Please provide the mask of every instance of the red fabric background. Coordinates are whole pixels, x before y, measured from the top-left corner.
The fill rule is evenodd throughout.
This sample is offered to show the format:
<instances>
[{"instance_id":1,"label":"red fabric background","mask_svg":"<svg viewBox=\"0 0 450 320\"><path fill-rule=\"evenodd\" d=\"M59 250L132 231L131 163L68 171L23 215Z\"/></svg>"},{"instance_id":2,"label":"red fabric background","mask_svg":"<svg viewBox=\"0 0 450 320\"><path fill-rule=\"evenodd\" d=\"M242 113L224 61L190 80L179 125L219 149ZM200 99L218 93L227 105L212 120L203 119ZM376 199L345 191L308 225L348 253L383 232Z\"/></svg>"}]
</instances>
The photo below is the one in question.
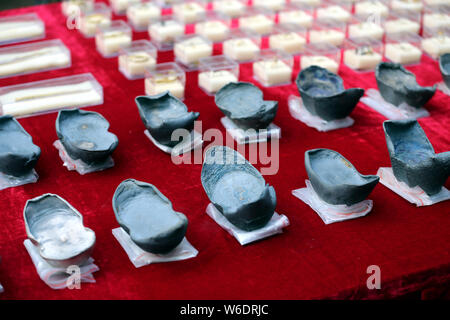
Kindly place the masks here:
<instances>
[{"instance_id":1,"label":"red fabric background","mask_svg":"<svg viewBox=\"0 0 450 320\"><path fill-rule=\"evenodd\" d=\"M83 176L66 170L52 144L56 138L54 126L57 113L21 119L21 123L43 150L36 169L40 177L38 183L0 191L0 281L6 289L0 299L170 299L266 299L394 297L440 285L446 287L450 276L450 201L429 207L417 208L379 184L370 197L374 202L374 209L367 217L327 226L307 205L291 195L291 190L302 187L307 177L304 166L304 151L320 147L333 149L343 154L364 174L375 174L378 167L390 165L382 127L384 117L360 103L351 116L357 121L351 128L321 133L292 118L288 111L287 100L288 94L297 94L295 85L264 89L265 98L279 100L279 110L275 121L282 129L280 169L277 175L266 176L266 181L275 187L278 199L277 212L287 215L292 223L281 235L244 247L212 221L205 213L208 200L200 181L201 165L174 165L169 156L158 149L142 134L144 129L134 102L134 96L145 94L143 80L128 81L117 71L117 59L104 59L97 53L93 39L84 39L80 32L67 30L58 4L0 12L3 16L36 11L47 25L47 39L60 38L72 51L72 68L0 80L0 86L16 84L87 72L91 72L104 88L105 104L89 109L103 114L110 122L112 131L119 137L119 148L114 152L115 167L106 171ZM83 284L81 290L52 290L40 280L23 245L26 236L22 214L26 200L48 192L60 194L84 215L85 224L96 232L97 242L93 256L101 270L95 274L97 284ZM113 213L111 199L117 185L126 178L133 178L154 184L171 200L176 210L185 213L189 219L187 238L200 252L196 258L180 262L153 265L135 269L110 231L118 226ZM449 150L450 140L449 97L438 91L427 107L432 116L419 121L438 153ZM222 115L211 98L197 88L196 72L187 75L186 103L190 110L199 111L204 130L211 128L223 129L219 121ZM408 67L423 85L432 85L441 80L437 62L424 56L421 65ZM347 87L375 88L374 72L362 74L341 66L340 73ZM366 267L376 264L381 268L382 290L366 290ZM252 81L250 65L242 65L241 80ZM171 53L160 54L159 62L171 61ZM147 33L134 33L134 39L147 38Z\"/></svg>"}]
</instances>

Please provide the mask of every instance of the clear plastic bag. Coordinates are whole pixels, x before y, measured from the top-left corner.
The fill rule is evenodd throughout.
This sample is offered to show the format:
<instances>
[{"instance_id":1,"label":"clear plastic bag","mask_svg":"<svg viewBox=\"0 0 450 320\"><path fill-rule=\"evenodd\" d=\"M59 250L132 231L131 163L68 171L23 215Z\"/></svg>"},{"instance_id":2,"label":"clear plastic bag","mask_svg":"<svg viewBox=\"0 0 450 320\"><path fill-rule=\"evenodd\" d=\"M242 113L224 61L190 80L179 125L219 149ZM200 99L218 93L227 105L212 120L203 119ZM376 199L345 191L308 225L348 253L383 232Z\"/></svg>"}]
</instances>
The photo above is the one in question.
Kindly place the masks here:
<instances>
[{"instance_id":1,"label":"clear plastic bag","mask_svg":"<svg viewBox=\"0 0 450 320\"><path fill-rule=\"evenodd\" d=\"M430 196L423 191L419 186L413 187L415 188L410 188L406 183L398 181L394 175L391 167L382 167L378 170L377 174L380 178L380 183L381 183L408 201L414 204L419 207L424 206L430 205L450 199L450 191L443 186L440 192L432 196Z\"/></svg>"},{"instance_id":2,"label":"clear plastic bag","mask_svg":"<svg viewBox=\"0 0 450 320\"><path fill-rule=\"evenodd\" d=\"M398 107L385 101L382 97L378 90L372 89L368 89L365 96L359 100L371 108L383 115L387 118L391 120L416 119L430 116L429 112L423 108L416 108L403 103L400 105Z\"/></svg>"},{"instance_id":3,"label":"clear plastic bag","mask_svg":"<svg viewBox=\"0 0 450 320\"><path fill-rule=\"evenodd\" d=\"M0 172L0 190L6 189L11 187L15 187L23 185L30 183L34 183L38 181L38 176L35 170L33 169L27 174L23 176L18 177L7 175L3 173Z\"/></svg>"},{"instance_id":4,"label":"clear plastic bag","mask_svg":"<svg viewBox=\"0 0 450 320\"><path fill-rule=\"evenodd\" d=\"M64 268L57 268L52 266L45 261L38 252L38 248L32 243L30 239L25 239L24 245L31 258L33 263L40 278L44 282L53 289L62 289L67 288L70 284L69 279L73 276ZM79 266L80 270L80 283L96 283L93 273L99 270L98 266L94 264L94 259L90 258L83 264Z\"/></svg>"},{"instance_id":5,"label":"clear plastic bag","mask_svg":"<svg viewBox=\"0 0 450 320\"><path fill-rule=\"evenodd\" d=\"M170 252L166 254L154 254L143 250L139 247L132 241L130 237L121 227L114 229L113 228L112 232L114 236L123 248L127 254L130 260L136 268L148 265L154 263L161 263L166 262L179 261L188 259L193 258L197 256L198 252L188 241L186 238L183 238L182 242L174 249Z\"/></svg>"},{"instance_id":6,"label":"clear plastic bag","mask_svg":"<svg viewBox=\"0 0 450 320\"><path fill-rule=\"evenodd\" d=\"M241 245L245 245L274 235L282 233L283 228L289 226L289 219L285 215L281 215L275 212L268 224L262 228L252 231L245 231L238 228L229 222L215 207L211 202L206 209L206 213L220 226L234 236Z\"/></svg>"},{"instance_id":7,"label":"clear plastic bag","mask_svg":"<svg viewBox=\"0 0 450 320\"><path fill-rule=\"evenodd\" d=\"M72 159L67 153L65 149L60 140L56 140L53 144L55 148L59 150L59 156L63 162L63 166L67 167L68 171L76 171L82 175L93 172L101 171L110 168L114 166L114 161L111 157L107 158L104 162L93 165L87 164L80 159L76 160Z\"/></svg>"},{"instance_id":8,"label":"clear plastic bag","mask_svg":"<svg viewBox=\"0 0 450 320\"><path fill-rule=\"evenodd\" d=\"M268 141L270 139L281 139L281 130L279 127L272 123L265 129L258 130L258 131L250 129L251 130L244 130L240 128L230 119L226 117L221 118L221 122L228 132L238 144L246 144L262 142Z\"/></svg>"},{"instance_id":9,"label":"clear plastic bag","mask_svg":"<svg viewBox=\"0 0 450 320\"><path fill-rule=\"evenodd\" d=\"M334 205L327 203L321 199L319 197L313 188L309 180L305 180L306 188L297 189L292 191L292 194L310 206L319 216L325 224L329 224L365 216L372 210L373 204L373 200L365 200L351 206L343 205Z\"/></svg>"},{"instance_id":10,"label":"clear plastic bag","mask_svg":"<svg viewBox=\"0 0 450 320\"><path fill-rule=\"evenodd\" d=\"M317 116L312 115L304 106L301 98L293 95L290 95L288 99L289 110L292 116L296 119L304 123L308 126L316 129L321 132L325 132L342 128L350 127L354 124L354 120L350 117L347 117L343 119L335 120L331 121L327 121Z\"/></svg>"},{"instance_id":11,"label":"clear plastic bag","mask_svg":"<svg viewBox=\"0 0 450 320\"><path fill-rule=\"evenodd\" d=\"M182 155L183 154L201 147L203 143L202 136L199 132L193 130L189 139L183 141L173 147L169 147L161 144L154 139L147 129L143 132L151 141L154 144L161 150L174 156Z\"/></svg>"},{"instance_id":12,"label":"clear plastic bag","mask_svg":"<svg viewBox=\"0 0 450 320\"><path fill-rule=\"evenodd\" d=\"M448 96L450 96L450 88L448 87L447 86L444 82L441 82L437 84L437 88L442 92Z\"/></svg>"}]
</instances>

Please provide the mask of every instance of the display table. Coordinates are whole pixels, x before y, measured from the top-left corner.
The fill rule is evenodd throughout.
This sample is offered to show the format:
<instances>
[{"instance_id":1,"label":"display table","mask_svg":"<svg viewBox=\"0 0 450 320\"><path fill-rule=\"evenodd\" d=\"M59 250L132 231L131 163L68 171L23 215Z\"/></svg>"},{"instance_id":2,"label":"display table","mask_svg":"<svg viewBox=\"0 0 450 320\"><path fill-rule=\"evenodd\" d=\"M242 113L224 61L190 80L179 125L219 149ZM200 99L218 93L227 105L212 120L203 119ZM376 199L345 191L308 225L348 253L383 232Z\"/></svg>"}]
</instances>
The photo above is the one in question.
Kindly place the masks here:
<instances>
[{"instance_id":1,"label":"display table","mask_svg":"<svg viewBox=\"0 0 450 320\"><path fill-rule=\"evenodd\" d=\"M287 99L290 94L298 95L295 84L263 89L265 99L280 101L275 123L282 129L278 174L265 176L266 182L275 188L277 196L276 211L287 216L291 224L282 234L244 247L204 213L209 202L200 182L201 164L174 164L169 155L156 148L143 133L144 129L133 98L145 93L143 80L129 81L119 72L117 58L105 59L95 50L95 39L86 39L78 30L68 30L59 3L0 12L0 17L35 11L47 25L47 39L61 39L72 52L72 68L1 79L0 86L10 85L82 73L91 72L104 88L105 104L86 110L98 111L111 123L110 130L119 137L119 145L114 154L115 168L82 176L63 167L57 151L52 145L56 138L55 125L57 113L18 119L43 152L36 168L40 180L36 183L0 191L0 281L5 290L0 299L253 299L362 298L396 297L413 294L431 296L441 287L448 289L450 281L450 201L418 209L379 183L370 197L374 202L373 211L365 217L328 225L307 205L292 195L290 191L303 187L307 178L304 163L304 151L315 148L329 148L337 151L348 159L364 174L375 174L379 167L389 167L390 162L382 126L384 117L360 102L351 116L356 122L352 127L328 132L319 132L294 119L289 113ZM96 284L82 284L81 290L53 290L41 281L23 244L26 235L23 217L23 209L27 200L45 193L57 193L84 215L84 224L96 232L97 242L92 256L100 269L95 275ZM112 195L120 182L129 177L153 184L172 201L175 210L183 213L190 219L186 236L199 253L196 258L183 261L152 265L136 269L112 234L112 229L118 227L111 204ZM432 116L418 120L437 152L449 151L450 142L450 97L438 91L426 107ZM190 110L200 112L203 132L210 128L224 129L220 122L223 115L214 103L214 98L205 94L197 85L197 72L188 72L185 102ZM437 62L424 55L421 64L409 67L422 85L432 85L442 80ZM346 87L376 88L374 72L358 73L341 64L339 73L343 78ZM370 264L381 268L381 290L368 290L366 284ZM254 82L251 63L241 66L240 80ZM159 54L158 63L173 61L172 51ZM148 39L147 32L134 32L133 40ZM298 61L294 73L298 74Z\"/></svg>"}]
</instances>

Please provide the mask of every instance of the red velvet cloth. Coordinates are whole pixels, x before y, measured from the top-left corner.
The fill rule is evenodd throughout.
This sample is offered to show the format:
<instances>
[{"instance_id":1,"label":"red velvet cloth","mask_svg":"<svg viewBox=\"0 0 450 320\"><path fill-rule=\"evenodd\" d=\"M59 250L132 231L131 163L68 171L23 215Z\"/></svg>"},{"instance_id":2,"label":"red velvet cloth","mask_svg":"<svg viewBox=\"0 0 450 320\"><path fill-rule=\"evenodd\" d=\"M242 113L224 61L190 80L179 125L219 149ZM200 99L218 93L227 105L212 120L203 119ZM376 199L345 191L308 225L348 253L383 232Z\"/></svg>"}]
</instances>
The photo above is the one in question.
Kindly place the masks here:
<instances>
[{"instance_id":1,"label":"red velvet cloth","mask_svg":"<svg viewBox=\"0 0 450 320\"><path fill-rule=\"evenodd\" d=\"M16 84L82 73L91 72L104 88L105 104L87 109L102 113L109 121L120 142L113 156L116 163L114 168L84 176L66 170L52 144L56 138L54 125L57 113L20 119L20 122L42 149L42 155L36 167L39 177L38 183L0 191L0 282L6 288L0 299L218 299L267 299L396 297L415 291L448 285L450 268L450 202L418 208L379 184L370 196L374 201L373 211L366 217L326 226L313 210L291 194L291 190L303 187L307 178L304 163L304 151L321 147L339 151L364 174L375 174L380 166L390 166L382 125L385 118L360 102L352 115L356 122L352 127L322 134L292 118L288 112L287 97L291 94L298 94L295 85L264 89L265 98L280 101L275 123L282 128L279 173L264 177L277 190L277 212L287 215L291 223L283 234L243 247L204 213L209 202L200 182L201 164L174 165L169 156L154 146L143 133L144 127L139 117L133 98L144 93L144 80L129 81L118 72L117 59L105 59L96 51L93 39L86 39L76 30L68 30L58 4L0 12L1 17L35 11L47 25L47 39L59 38L72 50L72 68L4 79L0 79L0 86ZM95 230L97 242L93 257L101 270L95 274L96 284L83 284L81 290L52 290L41 281L23 245L26 236L22 213L26 201L44 193L56 193L68 201L83 214L85 225ZM118 226L111 205L112 196L118 184L128 177L152 183L172 201L175 210L182 212L190 219L186 237L200 252L196 258L184 261L153 265L135 269L110 231ZM449 97L438 90L427 107L432 116L419 121L437 152L449 151L450 139ZM197 72L187 74L186 103L190 110L199 111L204 129L218 128L224 131L220 121L222 114L215 105L213 97L205 95L197 86ZM407 67L416 74L420 84L431 85L442 80L436 62L424 56L420 65ZM340 71L347 87L376 88L374 73L357 73L342 65ZM366 270L369 265L378 265L381 269L381 290L366 290L367 276ZM253 82L251 65L242 65L241 80ZM172 52L159 55L159 63L172 60ZM147 38L147 33L134 33L134 39Z\"/></svg>"}]
</instances>

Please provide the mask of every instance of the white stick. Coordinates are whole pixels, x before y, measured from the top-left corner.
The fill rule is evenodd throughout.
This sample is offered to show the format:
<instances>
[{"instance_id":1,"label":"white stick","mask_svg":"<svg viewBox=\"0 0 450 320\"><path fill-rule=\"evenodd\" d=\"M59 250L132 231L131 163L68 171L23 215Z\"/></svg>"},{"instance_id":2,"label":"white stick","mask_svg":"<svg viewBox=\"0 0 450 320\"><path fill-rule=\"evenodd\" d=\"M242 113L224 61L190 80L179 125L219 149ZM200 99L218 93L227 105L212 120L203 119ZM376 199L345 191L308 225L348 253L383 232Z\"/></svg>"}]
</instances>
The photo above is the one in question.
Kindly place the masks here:
<instances>
[{"instance_id":1,"label":"white stick","mask_svg":"<svg viewBox=\"0 0 450 320\"><path fill-rule=\"evenodd\" d=\"M102 100L101 96L95 89L89 81L86 81L78 84L39 88L27 89L10 92L0 97L0 102L2 103L3 113L15 116L20 116L39 112L43 112L56 109L68 107L76 107L99 104Z\"/></svg>"},{"instance_id":2,"label":"white stick","mask_svg":"<svg viewBox=\"0 0 450 320\"><path fill-rule=\"evenodd\" d=\"M30 38L42 35L44 32L44 28L40 25L38 25L34 22L12 22L10 23L0 23L0 41L7 41L11 40L18 39Z\"/></svg>"},{"instance_id":3,"label":"white stick","mask_svg":"<svg viewBox=\"0 0 450 320\"><path fill-rule=\"evenodd\" d=\"M70 61L69 56L56 47L49 49L48 48L16 54L8 54L0 55L0 76L4 76L27 72L41 70L50 68L67 66Z\"/></svg>"}]
</instances>

